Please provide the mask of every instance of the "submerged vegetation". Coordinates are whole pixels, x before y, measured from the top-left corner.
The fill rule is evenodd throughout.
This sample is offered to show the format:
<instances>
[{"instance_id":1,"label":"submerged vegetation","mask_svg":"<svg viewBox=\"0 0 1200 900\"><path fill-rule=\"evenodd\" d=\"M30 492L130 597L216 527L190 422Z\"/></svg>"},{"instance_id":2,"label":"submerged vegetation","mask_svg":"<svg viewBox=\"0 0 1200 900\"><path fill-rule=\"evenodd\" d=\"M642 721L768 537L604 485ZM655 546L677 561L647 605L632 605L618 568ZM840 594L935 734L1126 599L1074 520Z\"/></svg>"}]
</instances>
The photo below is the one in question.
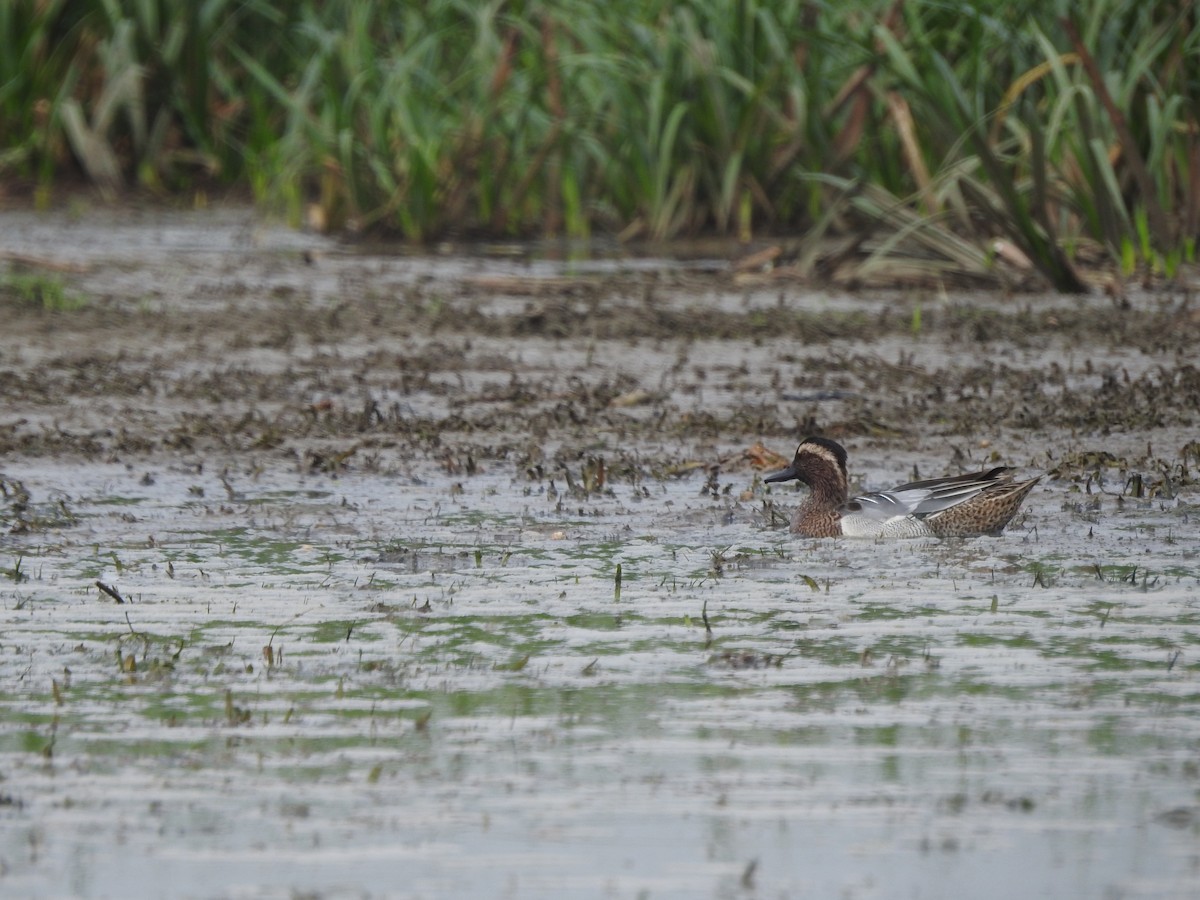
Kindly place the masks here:
<instances>
[{"instance_id":1,"label":"submerged vegetation","mask_svg":"<svg viewBox=\"0 0 1200 900\"><path fill-rule=\"evenodd\" d=\"M22 273L16 272L0 276L0 309L13 305L49 311L68 312L82 309L87 303L87 298L67 288L62 278L50 275Z\"/></svg>"},{"instance_id":2,"label":"submerged vegetation","mask_svg":"<svg viewBox=\"0 0 1200 900\"><path fill-rule=\"evenodd\" d=\"M810 242L845 235L870 265L904 250L907 265L949 265L968 275L1034 269L1060 290L1080 290L1085 265L1170 276L1193 260L1200 223L1200 35L1194 4L1104 0L1076 3L817 2L580 2L274 3L250 0L179 4L17 0L0 8L0 177L26 180L45 203L62 177L77 173L109 193L133 185L157 192L202 192L214 183L246 186L260 202L327 229L363 228L396 232L411 240L474 235L668 238L705 232L746 238L759 233L804 233ZM814 252L799 248L801 269Z\"/></svg>"}]
</instances>

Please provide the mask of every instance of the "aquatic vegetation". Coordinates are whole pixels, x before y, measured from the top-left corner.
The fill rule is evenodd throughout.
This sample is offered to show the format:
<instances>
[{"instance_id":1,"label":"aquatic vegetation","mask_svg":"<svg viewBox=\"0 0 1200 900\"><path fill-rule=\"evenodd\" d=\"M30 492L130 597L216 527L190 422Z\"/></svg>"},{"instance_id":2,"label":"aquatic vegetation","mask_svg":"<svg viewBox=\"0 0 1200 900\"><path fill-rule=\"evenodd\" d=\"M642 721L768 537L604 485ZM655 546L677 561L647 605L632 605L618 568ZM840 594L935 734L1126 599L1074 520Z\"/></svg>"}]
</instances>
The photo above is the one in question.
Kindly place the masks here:
<instances>
[{"instance_id":1,"label":"aquatic vegetation","mask_svg":"<svg viewBox=\"0 0 1200 900\"><path fill-rule=\"evenodd\" d=\"M89 303L86 297L68 287L63 277L56 275L28 273L8 273L0 276L0 307L14 305L50 312L74 312L82 309Z\"/></svg>"},{"instance_id":2,"label":"aquatic vegetation","mask_svg":"<svg viewBox=\"0 0 1200 900\"><path fill-rule=\"evenodd\" d=\"M417 241L468 235L587 237L601 231L627 241L714 232L744 240L762 233L805 234L776 247L766 264L794 269L801 277L1020 285L1034 272L1061 291L1082 291L1085 272L1100 262L1119 275L1174 279L1194 258L1199 219L1194 69L1199 54L1190 6L1102 0L1081 13L1068 2L1007 5L873 2L824 6L727 2L475 5L439 0L416 9L395 2L295 4L218 1L195 5L93 3L11 3L0 7L1 173L34 178L45 201L60 175L76 167L107 192L135 182L153 191L188 193L201 205L214 182L247 186L261 202L322 230L387 230Z\"/></svg>"}]
</instances>

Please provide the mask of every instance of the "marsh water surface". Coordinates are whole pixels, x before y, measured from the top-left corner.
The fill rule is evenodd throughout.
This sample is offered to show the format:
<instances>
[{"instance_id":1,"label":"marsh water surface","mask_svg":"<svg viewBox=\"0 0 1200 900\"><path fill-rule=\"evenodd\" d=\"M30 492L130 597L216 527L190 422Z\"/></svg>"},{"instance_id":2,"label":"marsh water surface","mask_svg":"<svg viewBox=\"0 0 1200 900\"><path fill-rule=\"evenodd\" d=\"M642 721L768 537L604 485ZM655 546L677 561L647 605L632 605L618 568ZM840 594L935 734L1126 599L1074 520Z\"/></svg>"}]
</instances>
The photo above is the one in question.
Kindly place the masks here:
<instances>
[{"instance_id":1,"label":"marsh water surface","mask_svg":"<svg viewBox=\"0 0 1200 900\"><path fill-rule=\"evenodd\" d=\"M1184 296L1067 299L914 292L828 293L772 277L736 277L715 261L581 260L455 252L419 257L351 248L273 228L236 209L197 215L105 211L94 219L4 213L0 237L9 274L0 347L0 710L0 894L6 897L1193 897L1200 893L1200 562L1197 558L1197 317ZM1047 474L1005 536L967 541L798 541L781 527L798 494L763 487L761 473L812 429L847 444L856 486L871 488L998 463ZM79 301L50 308L11 286L42 278Z\"/></svg>"}]
</instances>

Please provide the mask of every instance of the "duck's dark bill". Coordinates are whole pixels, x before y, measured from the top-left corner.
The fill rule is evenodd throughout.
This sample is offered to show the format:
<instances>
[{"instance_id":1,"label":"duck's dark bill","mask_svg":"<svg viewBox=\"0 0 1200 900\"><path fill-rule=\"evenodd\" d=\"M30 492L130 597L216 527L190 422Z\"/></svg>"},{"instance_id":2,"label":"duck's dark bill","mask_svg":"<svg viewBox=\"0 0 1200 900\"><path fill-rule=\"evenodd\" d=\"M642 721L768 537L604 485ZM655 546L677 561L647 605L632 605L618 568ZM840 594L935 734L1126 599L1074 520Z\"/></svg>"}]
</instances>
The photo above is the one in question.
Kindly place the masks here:
<instances>
[{"instance_id":1,"label":"duck's dark bill","mask_svg":"<svg viewBox=\"0 0 1200 900\"><path fill-rule=\"evenodd\" d=\"M796 479L799 475L794 466L791 466L778 472L771 474L763 479L764 483L770 483L781 482Z\"/></svg>"}]
</instances>

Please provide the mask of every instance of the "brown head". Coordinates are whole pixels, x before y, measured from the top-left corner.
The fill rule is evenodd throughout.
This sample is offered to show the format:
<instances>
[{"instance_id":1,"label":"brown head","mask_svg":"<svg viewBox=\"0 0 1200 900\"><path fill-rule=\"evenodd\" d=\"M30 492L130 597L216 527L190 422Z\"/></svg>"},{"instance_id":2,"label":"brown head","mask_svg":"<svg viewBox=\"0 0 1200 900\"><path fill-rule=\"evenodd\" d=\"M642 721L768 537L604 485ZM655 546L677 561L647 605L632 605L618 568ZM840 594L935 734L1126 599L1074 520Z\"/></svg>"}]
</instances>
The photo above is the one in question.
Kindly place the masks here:
<instances>
[{"instance_id":1,"label":"brown head","mask_svg":"<svg viewBox=\"0 0 1200 900\"><path fill-rule=\"evenodd\" d=\"M811 502L831 508L839 507L848 500L847 454L844 448L835 441L820 437L810 437L799 443L791 466L763 479L765 483L774 483L798 479L809 486L812 493Z\"/></svg>"}]
</instances>

